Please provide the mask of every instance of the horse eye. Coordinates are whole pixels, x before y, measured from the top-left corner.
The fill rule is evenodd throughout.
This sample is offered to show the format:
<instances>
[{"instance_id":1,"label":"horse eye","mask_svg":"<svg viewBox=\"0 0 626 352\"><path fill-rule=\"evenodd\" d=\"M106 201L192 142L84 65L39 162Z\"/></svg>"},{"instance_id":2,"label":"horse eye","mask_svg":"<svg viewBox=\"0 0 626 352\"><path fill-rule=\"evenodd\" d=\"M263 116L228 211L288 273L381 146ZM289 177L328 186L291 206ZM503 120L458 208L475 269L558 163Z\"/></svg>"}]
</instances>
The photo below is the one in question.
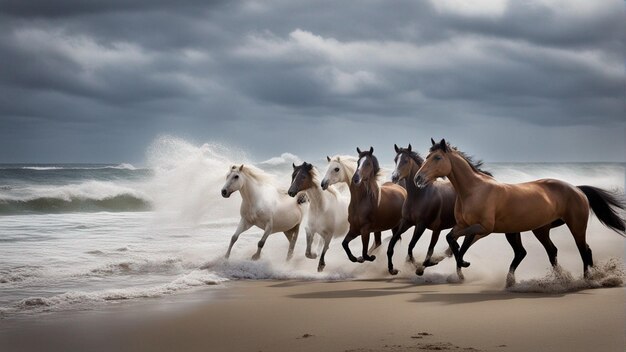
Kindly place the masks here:
<instances>
[{"instance_id":1,"label":"horse eye","mask_svg":"<svg viewBox=\"0 0 626 352\"><path fill-rule=\"evenodd\" d=\"M335 172L339 172L339 168L335 168L334 171Z\"/></svg>"},{"instance_id":2,"label":"horse eye","mask_svg":"<svg viewBox=\"0 0 626 352\"><path fill-rule=\"evenodd\" d=\"M433 158L437 161L438 161L442 159L440 155L439 157L438 155Z\"/></svg>"}]
</instances>

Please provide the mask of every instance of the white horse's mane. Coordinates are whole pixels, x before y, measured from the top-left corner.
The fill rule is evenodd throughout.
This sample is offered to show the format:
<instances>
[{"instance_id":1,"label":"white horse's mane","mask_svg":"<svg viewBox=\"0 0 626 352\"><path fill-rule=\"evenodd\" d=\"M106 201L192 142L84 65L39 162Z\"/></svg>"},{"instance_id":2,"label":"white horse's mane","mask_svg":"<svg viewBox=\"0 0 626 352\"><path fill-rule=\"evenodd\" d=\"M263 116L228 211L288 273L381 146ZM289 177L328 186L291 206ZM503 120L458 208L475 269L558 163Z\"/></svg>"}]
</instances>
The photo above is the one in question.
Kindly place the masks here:
<instances>
[{"instance_id":1,"label":"white horse's mane","mask_svg":"<svg viewBox=\"0 0 626 352\"><path fill-rule=\"evenodd\" d=\"M242 166L244 167L240 171L240 166L234 165L231 167L231 171L238 171L242 173L247 177L259 183L264 184L270 184L274 185L275 181L274 176L252 165L247 164Z\"/></svg>"},{"instance_id":2,"label":"white horse's mane","mask_svg":"<svg viewBox=\"0 0 626 352\"><path fill-rule=\"evenodd\" d=\"M358 160L356 157L349 155L336 155L332 157L331 158L330 162L336 162L340 164L344 169L346 175L349 175L349 177L355 173L357 165L356 164Z\"/></svg>"},{"instance_id":3,"label":"white horse's mane","mask_svg":"<svg viewBox=\"0 0 626 352\"><path fill-rule=\"evenodd\" d=\"M313 166L311 170L312 177L312 181L314 184L319 186L320 184L319 176L320 176L318 169L314 166ZM334 188L336 187L330 187L326 190L335 196L338 197L339 195L338 191Z\"/></svg>"}]
</instances>

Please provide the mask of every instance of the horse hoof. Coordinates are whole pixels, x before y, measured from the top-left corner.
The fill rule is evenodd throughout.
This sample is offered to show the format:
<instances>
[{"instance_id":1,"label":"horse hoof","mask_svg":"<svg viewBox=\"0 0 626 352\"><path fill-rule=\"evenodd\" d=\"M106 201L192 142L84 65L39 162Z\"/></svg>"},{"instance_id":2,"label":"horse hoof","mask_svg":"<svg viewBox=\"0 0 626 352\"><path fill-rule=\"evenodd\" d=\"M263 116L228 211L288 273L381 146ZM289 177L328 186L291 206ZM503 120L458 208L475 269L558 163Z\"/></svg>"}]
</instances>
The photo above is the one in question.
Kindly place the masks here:
<instances>
[{"instance_id":1,"label":"horse hoof","mask_svg":"<svg viewBox=\"0 0 626 352\"><path fill-rule=\"evenodd\" d=\"M317 269L318 272L323 272L323 271L325 267L325 265L319 265Z\"/></svg>"},{"instance_id":2,"label":"horse hoof","mask_svg":"<svg viewBox=\"0 0 626 352\"><path fill-rule=\"evenodd\" d=\"M436 265L438 263L434 263L429 260L425 261L422 265L425 267L428 267Z\"/></svg>"},{"instance_id":3,"label":"horse hoof","mask_svg":"<svg viewBox=\"0 0 626 352\"><path fill-rule=\"evenodd\" d=\"M418 267L415 272L416 275L421 276L424 274L424 267Z\"/></svg>"},{"instance_id":4,"label":"horse hoof","mask_svg":"<svg viewBox=\"0 0 626 352\"><path fill-rule=\"evenodd\" d=\"M460 264L460 266L466 268L470 266L470 262L465 261L461 261Z\"/></svg>"},{"instance_id":5,"label":"horse hoof","mask_svg":"<svg viewBox=\"0 0 626 352\"><path fill-rule=\"evenodd\" d=\"M413 263L414 265L415 261L414 257L410 256L409 255L406 259L406 262L411 263Z\"/></svg>"},{"instance_id":6,"label":"horse hoof","mask_svg":"<svg viewBox=\"0 0 626 352\"><path fill-rule=\"evenodd\" d=\"M255 254L250 258L254 261L256 261L260 259L260 254Z\"/></svg>"},{"instance_id":7,"label":"horse hoof","mask_svg":"<svg viewBox=\"0 0 626 352\"><path fill-rule=\"evenodd\" d=\"M392 275L396 275L400 272L396 269L389 269L389 273Z\"/></svg>"},{"instance_id":8,"label":"horse hoof","mask_svg":"<svg viewBox=\"0 0 626 352\"><path fill-rule=\"evenodd\" d=\"M374 255L372 255L367 258L365 258L366 260L371 262L375 260L376 258L376 256Z\"/></svg>"},{"instance_id":9,"label":"horse hoof","mask_svg":"<svg viewBox=\"0 0 626 352\"><path fill-rule=\"evenodd\" d=\"M358 257L356 261L360 263L362 263L366 260L362 257Z\"/></svg>"},{"instance_id":10,"label":"horse hoof","mask_svg":"<svg viewBox=\"0 0 626 352\"><path fill-rule=\"evenodd\" d=\"M310 259L315 259L317 258L317 254L313 253L306 253L305 256Z\"/></svg>"},{"instance_id":11,"label":"horse hoof","mask_svg":"<svg viewBox=\"0 0 626 352\"><path fill-rule=\"evenodd\" d=\"M509 274L506 277L506 288L514 287L512 286L515 285L515 275Z\"/></svg>"}]
</instances>

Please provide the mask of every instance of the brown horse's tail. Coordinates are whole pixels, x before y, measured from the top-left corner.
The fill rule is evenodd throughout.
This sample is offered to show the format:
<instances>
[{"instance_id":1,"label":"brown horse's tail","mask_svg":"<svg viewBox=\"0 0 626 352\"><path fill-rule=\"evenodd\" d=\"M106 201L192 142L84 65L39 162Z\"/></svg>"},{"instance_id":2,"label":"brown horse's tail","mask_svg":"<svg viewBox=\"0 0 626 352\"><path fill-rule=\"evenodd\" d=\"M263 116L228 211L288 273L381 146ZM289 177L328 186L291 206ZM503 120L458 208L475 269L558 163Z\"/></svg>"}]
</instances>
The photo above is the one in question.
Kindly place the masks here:
<instances>
[{"instance_id":1,"label":"brown horse's tail","mask_svg":"<svg viewBox=\"0 0 626 352\"><path fill-rule=\"evenodd\" d=\"M625 229L626 229L624 220L620 217L615 208L624 210L626 206L616 193L614 193L598 188L590 186L577 186L584 193L588 200L592 211L597 216L601 223L613 230L624 237L626 237Z\"/></svg>"}]
</instances>

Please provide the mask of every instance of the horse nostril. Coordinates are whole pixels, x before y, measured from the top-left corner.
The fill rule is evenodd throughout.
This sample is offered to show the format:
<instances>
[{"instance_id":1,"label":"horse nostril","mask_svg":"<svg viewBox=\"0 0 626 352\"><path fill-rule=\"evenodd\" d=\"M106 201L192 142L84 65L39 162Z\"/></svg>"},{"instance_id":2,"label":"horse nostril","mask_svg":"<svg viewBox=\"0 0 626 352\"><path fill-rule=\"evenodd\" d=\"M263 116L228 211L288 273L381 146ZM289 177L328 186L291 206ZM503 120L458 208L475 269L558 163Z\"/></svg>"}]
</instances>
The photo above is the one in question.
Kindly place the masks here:
<instances>
[{"instance_id":1,"label":"horse nostril","mask_svg":"<svg viewBox=\"0 0 626 352\"><path fill-rule=\"evenodd\" d=\"M418 176L417 174L414 181L417 186L421 185L423 181L422 176L418 174Z\"/></svg>"}]
</instances>

